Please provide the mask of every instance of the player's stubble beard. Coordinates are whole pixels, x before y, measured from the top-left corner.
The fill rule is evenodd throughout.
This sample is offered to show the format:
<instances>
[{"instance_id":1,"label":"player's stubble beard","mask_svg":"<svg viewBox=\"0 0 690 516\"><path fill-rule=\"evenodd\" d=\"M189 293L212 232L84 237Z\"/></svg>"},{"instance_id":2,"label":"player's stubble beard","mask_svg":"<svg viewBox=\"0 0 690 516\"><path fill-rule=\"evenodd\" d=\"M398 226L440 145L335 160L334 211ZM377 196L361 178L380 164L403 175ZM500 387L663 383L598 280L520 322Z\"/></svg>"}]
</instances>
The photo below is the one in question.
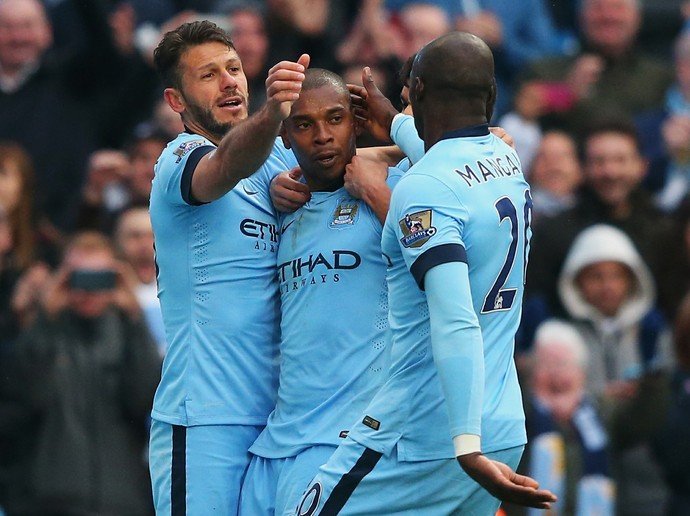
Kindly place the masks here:
<instances>
[{"instance_id":1,"label":"player's stubble beard","mask_svg":"<svg viewBox=\"0 0 690 516\"><path fill-rule=\"evenodd\" d=\"M203 107L187 98L187 104L186 109L194 120L210 134L214 139L221 140L226 133L230 130L234 123L247 118L247 114L241 119L229 122L219 122L214 115L212 109ZM245 106L248 101L248 98L244 98Z\"/></svg>"}]
</instances>

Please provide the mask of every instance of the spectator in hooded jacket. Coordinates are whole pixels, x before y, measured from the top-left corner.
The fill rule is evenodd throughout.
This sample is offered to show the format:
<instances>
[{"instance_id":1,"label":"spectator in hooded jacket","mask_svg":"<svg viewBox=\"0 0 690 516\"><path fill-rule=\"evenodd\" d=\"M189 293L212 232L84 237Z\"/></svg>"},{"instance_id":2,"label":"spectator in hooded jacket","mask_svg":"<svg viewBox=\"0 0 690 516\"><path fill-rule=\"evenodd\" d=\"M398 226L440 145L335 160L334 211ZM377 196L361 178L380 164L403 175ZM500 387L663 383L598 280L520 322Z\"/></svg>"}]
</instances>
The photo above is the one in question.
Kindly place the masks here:
<instances>
[{"instance_id":1,"label":"spectator in hooded jacket","mask_svg":"<svg viewBox=\"0 0 690 516\"><path fill-rule=\"evenodd\" d=\"M564 307L587 345L590 357L587 369L587 390L599 400L611 421L613 471L618 488L618 515L662 515L667 499L667 488L660 469L651 452L651 438L662 415L666 393L666 374L672 365L669 329L655 303L655 287L650 271L629 237L619 229L598 223L582 231L576 238L568 252L558 284L559 293Z\"/></svg>"}]
</instances>

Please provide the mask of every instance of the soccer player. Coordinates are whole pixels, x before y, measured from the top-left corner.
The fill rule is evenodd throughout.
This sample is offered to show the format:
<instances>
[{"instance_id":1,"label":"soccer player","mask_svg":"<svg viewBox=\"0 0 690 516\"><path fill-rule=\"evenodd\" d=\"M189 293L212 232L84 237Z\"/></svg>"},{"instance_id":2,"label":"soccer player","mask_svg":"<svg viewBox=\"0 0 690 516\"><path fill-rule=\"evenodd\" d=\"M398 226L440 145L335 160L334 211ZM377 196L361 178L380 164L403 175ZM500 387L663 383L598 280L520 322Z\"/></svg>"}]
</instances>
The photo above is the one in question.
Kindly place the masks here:
<instances>
[{"instance_id":1,"label":"soccer player","mask_svg":"<svg viewBox=\"0 0 690 516\"><path fill-rule=\"evenodd\" d=\"M494 514L502 500L545 509L556 499L550 492L538 490L536 481L514 473L526 441L520 390L513 360L514 337L519 321L530 234L530 194L515 151L489 132L488 119L496 94L492 52L478 37L456 31L432 41L417 54L411 74L410 97L416 127L425 144L426 153L400 181L393 193L381 243L387 263L392 344L390 375L343 442L319 472L296 509L300 516L315 514Z\"/></svg>"},{"instance_id":2,"label":"soccer player","mask_svg":"<svg viewBox=\"0 0 690 516\"><path fill-rule=\"evenodd\" d=\"M248 449L265 424L268 414L274 408L277 384L278 320L278 284L275 272L278 232L274 212L266 191L272 170L290 169L296 161L276 137L281 123L299 94L309 56L303 55L298 62L281 62L270 70L266 83L267 103L248 119L248 90L240 59L226 33L208 21L187 23L164 35L153 56L165 85L164 98L185 124L185 130L165 148L156 164L149 209L154 232L160 301L169 345L153 406L150 448L150 468L157 514L233 514L237 512L241 482L249 462Z\"/></svg>"},{"instance_id":3,"label":"soccer player","mask_svg":"<svg viewBox=\"0 0 690 516\"><path fill-rule=\"evenodd\" d=\"M347 86L337 74L321 69L311 69L306 72L299 99L295 102L281 132L285 146L294 152L311 194L310 202L280 219L281 242L278 251L278 275L281 291L281 311L280 375L277 406L269 417L267 425L250 450L254 455L243 486L240 513L253 516L281 514L286 507L294 508L318 467L326 461L387 376L390 342L385 266L380 247L383 217L364 202L351 196L344 188L345 167L368 166L371 172L387 177L388 186L393 186L402 172L355 156L355 119Z\"/></svg>"}]
</instances>

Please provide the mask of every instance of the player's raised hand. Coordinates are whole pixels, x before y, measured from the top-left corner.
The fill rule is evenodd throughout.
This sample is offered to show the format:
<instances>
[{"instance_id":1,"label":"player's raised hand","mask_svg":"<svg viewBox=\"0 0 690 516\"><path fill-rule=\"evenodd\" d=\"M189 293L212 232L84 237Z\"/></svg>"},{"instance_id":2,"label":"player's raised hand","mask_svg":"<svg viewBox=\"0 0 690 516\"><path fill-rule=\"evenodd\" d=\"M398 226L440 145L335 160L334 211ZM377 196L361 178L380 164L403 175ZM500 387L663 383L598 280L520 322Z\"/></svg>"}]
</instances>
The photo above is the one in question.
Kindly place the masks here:
<instances>
[{"instance_id":1,"label":"player's raised hand","mask_svg":"<svg viewBox=\"0 0 690 516\"><path fill-rule=\"evenodd\" d=\"M532 507L540 509L550 509L552 503L557 502L557 497L547 490L539 490L538 482L529 477L515 473L510 467L502 463L488 458L480 453L470 453L456 458L465 472L492 495L502 501L524 506Z\"/></svg>"},{"instance_id":2,"label":"player's raised hand","mask_svg":"<svg viewBox=\"0 0 690 516\"><path fill-rule=\"evenodd\" d=\"M390 131L393 118L398 112L390 101L379 89L376 84L372 73L370 67L364 67L362 71L362 83L365 87L360 89L359 94L363 99L361 112L359 112L357 104L355 102L355 114L360 115L367 120L365 126L373 136L383 141L390 141ZM350 89L351 97L354 89Z\"/></svg>"},{"instance_id":3,"label":"player's raised hand","mask_svg":"<svg viewBox=\"0 0 690 516\"><path fill-rule=\"evenodd\" d=\"M304 73L310 62L310 56L304 53L297 62L287 61L282 61L273 66L270 70L266 80L267 106L270 112L279 120L284 120L289 114L293 103L299 98L299 94L305 77Z\"/></svg>"},{"instance_id":4,"label":"player's raised hand","mask_svg":"<svg viewBox=\"0 0 690 516\"><path fill-rule=\"evenodd\" d=\"M308 185L299 180L302 176L302 172L299 166L290 170L279 174L272 179L270 186L270 195L274 206L278 211L288 213L296 210L310 200L311 194Z\"/></svg>"}]
</instances>

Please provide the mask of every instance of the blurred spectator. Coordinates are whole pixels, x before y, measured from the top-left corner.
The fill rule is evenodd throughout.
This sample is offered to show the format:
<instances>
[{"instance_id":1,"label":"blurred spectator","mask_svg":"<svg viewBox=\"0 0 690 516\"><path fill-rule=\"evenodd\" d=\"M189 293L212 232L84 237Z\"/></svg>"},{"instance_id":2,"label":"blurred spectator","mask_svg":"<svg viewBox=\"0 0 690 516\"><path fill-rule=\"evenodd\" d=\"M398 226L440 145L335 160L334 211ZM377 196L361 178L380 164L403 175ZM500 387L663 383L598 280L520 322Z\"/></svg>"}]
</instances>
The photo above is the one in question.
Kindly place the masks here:
<instances>
[{"instance_id":1,"label":"blurred spectator","mask_svg":"<svg viewBox=\"0 0 690 516\"><path fill-rule=\"evenodd\" d=\"M360 4L360 0L340 0L336 2L328 0L265 0L267 26L270 42L268 63L276 63L284 59L293 59L303 53L308 53L311 57L310 66L337 70L336 49L339 43L349 31Z\"/></svg>"},{"instance_id":2,"label":"blurred spectator","mask_svg":"<svg viewBox=\"0 0 690 516\"><path fill-rule=\"evenodd\" d=\"M91 229L111 233L113 222L116 215L128 202L127 183L131 172L129 159L125 151L114 149L99 149L90 155L85 181L82 190L82 196L76 226L80 229Z\"/></svg>"},{"instance_id":3,"label":"blurred spectator","mask_svg":"<svg viewBox=\"0 0 690 516\"><path fill-rule=\"evenodd\" d=\"M575 206L553 217L543 217L534 224L527 284L530 296L537 294L543 295L552 312L557 314L560 303L554 288L565 256L576 234L589 225L600 223L610 224L622 230L632 239L656 278L659 277L663 249L670 232L670 221L653 205L650 194L640 187L646 171L646 164L640 153L639 138L633 123L626 119L608 118L594 122L582 141L584 181L583 187L579 190Z\"/></svg>"},{"instance_id":4,"label":"blurred spectator","mask_svg":"<svg viewBox=\"0 0 690 516\"><path fill-rule=\"evenodd\" d=\"M173 111L162 96L155 104L151 118L148 122L144 122L143 126L151 132L162 132L168 136L168 142L176 138L178 134L184 131L184 126L178 114Z\"/></svg>"},{"instance_id":5,"label":"blurred spectator","mask_svg":"<svg viewBox=\"0 0 690 516\"><path fill-rule=\"evenodd\" d=\"M52 31L42 3L37 0L1 0L0 8L0 138L16 140L28 151L34 163L36 176L36 210L64 232L73 228L81 182L89 152L109 138L123 137L123 128L131 127L134 118L141 117L145 103L146 77L155 77L154 72L142 65L135 52L125 55L127 26L130 21L125 16L115 17L111 29L101 1L72 2L88 38L81 54L67 48L60 54L52 48ZM112 30L118 37L113 39Z\"/></svg>"},{"instance_id":6,"label":"blurred spectator","mask_svg":"<svg viewBox=\"0 0 690 516\"><path fill-rule=\"evenodd\" d=\"M628 236L617 228L603 224L595 224L582 231L574 241L568 253L558 284L559 293L568 315L577 322L590 350L591 359L588 368L588 388L593 394L625 399L634 390L635 381L650 370L668 366L671 362L669 335L665 320L655 305L656 289L650 271Z\"/></svg>"},{"instance_id":7,"label":"blurred spectator","mask_svg":"<svg viewBox=\"0 0 690 516\"><path fill-rule=\"evenodd\" d=\"M642 16L639 0L582 0L579 15L583 48L577 55L548 58L534 62L524 74L520 90L527 88L533 91L527 96L532 105L516 104L515 109L525 110L524 117L529 120L535 112L546 125L556 124L577 131L582 129L593 117L611 113L633 115L662 106L665 92L672 81L672 72L667 63L643 55L636 46Z\"/></svg>"},{"instance_id":8,"label":"blurred spectator","mask_svg":"<svg viewBox=\"0 0 690 516\"><path fill-rule=\"evenodd\" d=\"M147 128L141 125L125 147L130 163L130 172L127 183L128 197L128 204L148 204L154 175L153 168L162 151L168 143L167 134L159 130Z\"/></svg>"},{"instance_id":9,"label":"blurred spectator","mask_svg":"<svg viewBox=\"0 0 690 516\"><path fill-rule=\"evenodd\" d=\"M131 267L136 278L135 293L149 330L157 345L162 357L165 353L167 346L165 332L160 305L157 295L156 270L154 251L154 237L148 210L148 204L144 205L132 205L122 211L118 216L115 227L115 241L119 256Z\"/></svg>"},{"instance_id":10,"label":"blurred spectator","mask_svg":"<svg viewBox=\"0 0 690 516\"><path fill-rule=\"evenodd\" d=\"M683 5L687 0L641 0L643 19L639 37L640 46L648 53L662 59L670 59L673 42L683 28L684 19L682 12Z\"/></svg>"},{"instance_id":11,"label":"blurred spectator","mask_svg":"<svg viewBox=\"0 0 690 516\"><path fill-rule=\"evenodd\" d=\"M564 131L552 130L545 133L541 140L529 170L528 179L531 186L531 192L534 204L533 209L533 221L545 216L552 217L575 206L576 198L576 193L583 181L583 174L579 159L576 141ZM509 128L504 128L512 134Z\"/></svg>"},{"instance_id":12,"label":"blurred spectator","mask_svg":"<svg viewBox=\"0 0 690 516\"><path fill-rule=\"evenodd\" d=\"M658 282L659 298L659 304L669 320L675 320L684 295L690 290L690 197L686 197L679 209L674 212L672 229L662 253L663 259L661 264Z\"/></svg>"},{"instance_id":13,"label":"blurred spectator","mask_svg":"<svg viewBox=\"0 0 690 516\"><path fill-rule=\"evenodd\" d=\"M568 314L588 347L590 358L587 368L586 388L604 405L603 411L611 421L613 476L617 485L617 515L663 516L668 496L668 490L659 465L652 454L651 439L663 414L667 394L665 374L672 368L669 328L654 303L655 289L653 279L646 265L628 236L620 230L604 224L597 224L582 231L574 241L566 259L558 284L560 296Z\"/></svg>"},{"instance_id":14,"label":"blurred spectator","mask_svg":"<svg viewBox=\"0 0 690 516\"><path fill-rule=\"evenodd\" d=\"M10 386L13 397L33 414L32 425L22 428L24 435L31 440L30 452L13 468L10 480L7 510L9 514L54 515L114 514L143 515L152 513L151 489L144 457L146 442L146 422L160 372L161 360L143 322L126 270L116 261L109 241L99 234L85 233L76 236L66 249L63 262L43 292L41 313L17 342Z\"/></svg>"},{"instance_id":15,"label":"blurred spectator","mask_svg":"<svg viewBox=\"0 0 690 516\"><path fill-rule=\"evenodd\" d=\"M341 74L348 83L361 84L361 71L364 66L371 67L376 77L377 83L386 96L393 100L394 104L398 93L395 79L402 62L407 56L407 48L414 46L406 40L407 34L398 19L392 16L388 11L384 9L382 0L363 0L358 14L346 36L339 42L336 55ZM420 26L428 26L428 21L420 20Z\"/></svg>"},{"instance_id":16,"label":"blurred spectator","mask_svg":"<svg viewBox=\"0 0 690 516\"><path fill-rule=\"evenodd\" d=\"M36 207L39 213L45 213L50 221L64 229L70 229L86 157L93 144L93 138L89 131L84 106L79 105L68 74L73 71L47 52L51 45L51 29L42 4L37 0L1 0L0 5L0 119L0 138L16 140L29 152L34 163L36 175Z\"/></svg>"},{"instance_id":17,"label":"blurred spectator","mask_svg":"<svg viewBox=\"0 0 690 516\"><path fill-rule=\"evenodd\" d=\"M12 142L0 142L0 205L4 209L7 227L9 231L8 238L9 245L3 254L3 262L8 265L18 270L24 270L31 265L35 257L36 237L34 233L33 220L34 173L30 157L19 144Z\"/></svg>"},{"instance_id":18,"label":"blurred spectator","mask_svg":"<svg viewBox=\"0 0 690 516\"><path fill-rule=\"evenodd\" d=\"M690 472L687 467L690 462L690 294L686 290L686 295L679 308L674 327L674 346L677 363L671 382L671 394L669 410L663 419L663 426L655 442L655 450L671 491L671 496L667 516L684 516L690 513Z\"/></svg>"},{"instance_id":19,"label":"blurred spectator","mask_svg":"<svg viewBox=\"0 0 690 516\"><path fill-rule=\"evenodd\" d=\"M615 485L611 477L608 453L608 437L603 416L595 402L587 392L586 382L589 354L586 345L578 331L567 322L551 319L541 324L537 330L530 358L530 374L525 391L525 406L528 441L518 472L529 475L540 483L540 488L552 490L559 497L550 514L561 516L587 515L614 516ZM540 514L539 510L505 505L507 515Z\"/></svg>"},{"instance_id":20,"label":"blurred spectator","mask_svg":"<svg viewBox=\"0 0 690 516\"><path fill-rule=\"evenodd\" d=\"M268 35L266 31L263 11L250 2L244 2L235 7L231 7L228 13L230 24L230 33L231 37L242 63L242 67L248 82L248 89L251 93L249 100L250 113L254 112L265 103L266 97L264 84L269 67L268 57L269 45Z\"/></svg>"},{"instance_id":21,"label":"blurred spectator","mask_svg":"<svg viewBox=\"0 0 690 516\"><path fill-rule=\"evenodd\" d=\"M48 274L47 263L54 263L57 253L57 248L39 237L34 225L32 209L34 176L30 158L21 146L13 142L0 142L0 210L2 210L3 228L0 249L0 341L11 344L37 300L38 287L45 281Z\"/></svg>"},{"instance_id":22,"label":"blurred spectator","mask_svg":"<svg viewBox=\"0 0 690 516\"><path fill-rule=\"evenodd\" d=\"M423 1L415 2L407 2L407 3L398 10L395 16L401 33L399 37L401 41L398 47L398 57L401 62L409 56L415 53L432 40L452 30L452 17L442 8Z\"/></svg>"},{"instance_id":23,"label":"blurred spectator","mask_svg":"<svg viewBox=\"0 0 690 516\"><path fill-rule=\"evenodd\" d=\"M524 170L530 170L532 165L532 161L543 136L543 132L536 116L527 120L525 112L518 108L509 111L498 118L496 125L505 129L509 134L513 135L515 149L518 153L522 166ZM525 97L531 94L530 89L521 90L513 101L517 105L524 101Z\"/></svg>"},{"instance_id":24,"label":"blurred spectator","mask_svg":"<svg viewBox=\"0 0 690 516\"><path fill-rule=\"evenodd\" d=\"M662 210L670 212L677 208L681 201L690 190L690 32L684 32L677 40L674 48L675 82L667 91L664 108L639 115L636 120L641 134L646 134L643 151L650 161L650 177L646 181L647 187L655 191L657 204Z\"/></svg>"},{"instance_id":25,"label":"blurred spectator","mask_svg":"<svg viewBox=\"0 0 690 516\"><path fill-rule=\"evenodd\" d=\"M168 142L166 134L161 131L152 130L147 126L141 126L126 146L126 151L107 149L97 150L90 158L86 181L82 191L82 200L76 226L81 229L94 229L110 234L113 230L114 222L120 211L130 204L148 204L154 172L153 166Z\"/></svg>"},{"instance_id":26,"label":"blurred spectator","mask_svg":"<svg viewBox=\"0 0 690 516\"><path fill-rule=\"evenodd\" d=\"M499 93L495 112L497 117L504 114L509 108L513 92L513 86L516 73L536 60L554 55L560 55L574 51L574 41L570 38L565 38L557 31L545 0L524 0L517 2L513 0L458 0L455 4L455 27L459 30L470 32L482 38L491 48L494 53L497 83Z\"/></svg>"}]
</instances>

